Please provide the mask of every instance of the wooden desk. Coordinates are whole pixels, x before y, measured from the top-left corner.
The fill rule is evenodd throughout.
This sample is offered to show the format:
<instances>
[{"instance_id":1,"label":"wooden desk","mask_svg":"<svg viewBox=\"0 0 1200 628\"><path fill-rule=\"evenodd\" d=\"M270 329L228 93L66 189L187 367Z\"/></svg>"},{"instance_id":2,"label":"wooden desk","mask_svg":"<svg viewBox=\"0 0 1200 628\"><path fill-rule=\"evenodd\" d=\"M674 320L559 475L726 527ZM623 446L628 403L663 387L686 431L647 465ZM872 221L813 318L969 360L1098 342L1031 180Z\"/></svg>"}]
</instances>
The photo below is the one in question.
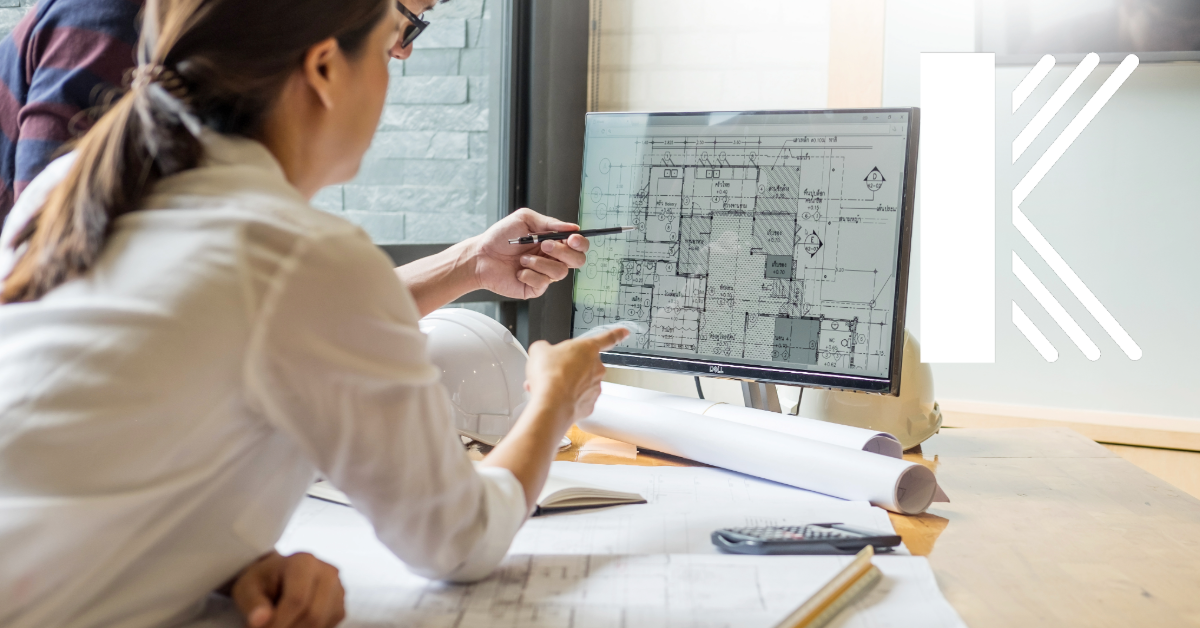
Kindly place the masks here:
<instances>
[{"instance_id":1,"label":"wooden desk","mask_svg":"<svg viewBox=\"0 0 1200 628\"><path fill-rule=\"evenodd\" d=\"M914 554L927 555L947 599L971 628L1050 626L1126 627L1131 626L1200 626L1200 502L1073 431L1063 428L1019 428L1015 429L945 429L924 444L922 453L905 456L933 469L952 502L934 505L924 516L891 515L894 526ZM557 458L589 463L693 466L692 461L652 452L639 452L634 459L589 451L591 435L572 429L572 446Z\"/></svg>"}]
</instances>

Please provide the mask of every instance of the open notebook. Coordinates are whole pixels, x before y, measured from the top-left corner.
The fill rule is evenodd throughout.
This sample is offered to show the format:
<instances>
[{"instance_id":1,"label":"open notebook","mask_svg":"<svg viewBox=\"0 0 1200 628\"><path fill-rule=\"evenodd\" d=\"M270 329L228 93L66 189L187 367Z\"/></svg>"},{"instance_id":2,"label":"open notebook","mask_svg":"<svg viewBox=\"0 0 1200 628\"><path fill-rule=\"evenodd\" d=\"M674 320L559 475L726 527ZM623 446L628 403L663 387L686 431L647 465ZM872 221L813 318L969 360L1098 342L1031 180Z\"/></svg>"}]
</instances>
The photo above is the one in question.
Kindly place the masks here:
<instances>
[{"instance_id":1,"label":"open notebook","mask_svg":"<svg viewBox=\"0 0 1200 628\"><path fill-rule=\"evenodd\" d=\"M550 475L547 480L538 500L534 516L564 511L609 506L646 503L645 499L639 494L611 490L583 482ZM350 502L347 496L327 481L322 480L311 486L308 491L309 496L324 500L349 506Z\"/></svg>"}]
</instances>

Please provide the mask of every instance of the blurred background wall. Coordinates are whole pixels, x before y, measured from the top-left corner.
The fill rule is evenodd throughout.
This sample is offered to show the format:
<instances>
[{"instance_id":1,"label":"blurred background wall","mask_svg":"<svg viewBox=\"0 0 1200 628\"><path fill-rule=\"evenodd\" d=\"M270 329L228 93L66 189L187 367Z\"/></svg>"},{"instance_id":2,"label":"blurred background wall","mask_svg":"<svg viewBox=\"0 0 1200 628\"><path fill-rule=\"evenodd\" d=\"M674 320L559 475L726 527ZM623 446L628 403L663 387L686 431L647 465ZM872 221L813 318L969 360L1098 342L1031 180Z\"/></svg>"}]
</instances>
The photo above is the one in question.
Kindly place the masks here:
<instances>
[{"instance_id":1,"label":"blurred background wall","mask_svg":"<svg viewBox=\"0 0 1200 628\"><path fill-rule=\"evenodd\" d=\"M989 365L934 365L937 396L948 410L1068 421L1086 417L1126 424L1200 418L1200 402L1191 390L1200 373L1200 336L1191 330L1200 317L1199 247L1193 244L1200 230L1200 203L1190 182L1200 164L1200 63L1143 63L1024 204L1029 216L1145 351L1139 362L1129 360L1048 270L1016 234L1010 223L1011 189L1029 164L1011 165L1010 142L1077 63L1063 59L1017 115L1010 114L1011 91L1033 64L1003 62L997 72L997 363ZM919 106L920 52L975 52L980 31L975 0L746 0L735 5L707 0L593 0L592 108L597 111L743 109L884 106ZM1103 351L1100 360L1088 362L1011 274L1011 253L1016 249ZM1039 154L1073 117L1115 66L1103 62L1028 151ZM1016 300L1060 350L1061 359L1048 365L1009 322L1012 301ZM691 378L613 370L611 380L695 395ZM908 328L919 335L919 235L914 245ZM705 379L706 392L731 402L741 402L735 383ZM1019 0L988 0L993 5Z\"/></svg>"},{"instance_id":2,"label":"blurred background wall","mask_svg":"<svg viewBox=\"0 0 1200 628\"><path fill-rule=\"evenodd\" d=\"M1200 212L1195 173L1200 170L1200 62L1143 63L1026 202L1026 212L1145 351L1139 362L1127 359L1016 237L1009 221L1010 189L1028 164L1010 165L1009 143L1076 63L1063 59L1018 115L1009 114L1009 94L1031 65L1000 65L997 76L997 363L989 365L934 365L938 397L949 411L1070 420L1083 415L1121 423L1200 418L1200 400L1191 392L1200 373L1200 336L1192 328L1200 318L1200 245ZM993 16L983 25L977 12L1029 4L1039 15L1094 6L1079 0L1048 0L1035 6L1023 0L787 0L590 0L592 27L588 102L592 110L796 109L834 107L919 106L920 52L973 52L998 33ZM452 242L480 231L494 219L496 200L487 195L493 141L489 84L494 43L488 40L492 0L454 0L431 11L432 26L408 62L393 62L388 111L358 179L322 192L314 204L360 223L381 243ZM1012 277L1010 255L1016 249L1102 349L1102 358L1089 363ZM1015 299L1061 351L1060 361L1048 365L1007 321ZM1114 66L1104 62L1051 123L1029 152L1038 154L1082 106ZM685 394L696 394L691 378L613 370L612 379ZM919 194L908 327L919 334ZM30 0L0 0L0 34L6 34L33 4ZM705 380L711 395L740 403L740 389L732 382ZM1159 0L1106 0L1101 8Z\"/></svg>"}]
</instances>

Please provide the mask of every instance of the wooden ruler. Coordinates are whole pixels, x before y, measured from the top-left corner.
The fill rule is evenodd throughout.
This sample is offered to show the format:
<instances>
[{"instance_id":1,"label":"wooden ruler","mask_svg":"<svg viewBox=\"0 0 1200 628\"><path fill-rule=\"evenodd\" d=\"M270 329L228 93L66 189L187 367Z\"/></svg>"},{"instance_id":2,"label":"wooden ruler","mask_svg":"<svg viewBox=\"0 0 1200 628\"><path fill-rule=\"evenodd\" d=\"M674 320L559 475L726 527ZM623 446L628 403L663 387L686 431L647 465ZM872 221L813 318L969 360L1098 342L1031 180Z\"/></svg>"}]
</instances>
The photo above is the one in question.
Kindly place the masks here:
<instances>
[{"instance_id":1,"label":"wooden ruler","mask_svg":"<svg viewBox=\"0 0 1200 628\"><path fill-rule=\"evenodd\" d=\"M864 593L872 588L882 577L881 571L870 562L874 554L873 547L869 545L860 551L852 562L835 576L816 593L776 626L776 628L821 628Z\"/></svg>"}]
</instances>

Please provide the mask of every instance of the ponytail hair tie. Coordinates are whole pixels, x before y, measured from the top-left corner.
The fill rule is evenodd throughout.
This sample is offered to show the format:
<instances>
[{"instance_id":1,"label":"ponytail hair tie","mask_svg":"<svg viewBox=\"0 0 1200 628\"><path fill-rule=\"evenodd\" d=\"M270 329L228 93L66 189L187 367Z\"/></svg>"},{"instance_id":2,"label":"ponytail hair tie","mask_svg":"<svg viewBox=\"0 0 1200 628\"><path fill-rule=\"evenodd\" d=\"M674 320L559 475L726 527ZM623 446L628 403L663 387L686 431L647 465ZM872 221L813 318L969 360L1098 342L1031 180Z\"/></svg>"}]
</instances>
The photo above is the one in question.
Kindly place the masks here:
<instances>
[{"instance_id":1,"label":"ponytail hair tie","mask_svg":"<svg viewBox=\"0 0 1200 628\"><path fill-rule=\"evenodd\" d=\"M143 90L153 84L157 84L178 100L186 102L188 92L187 87L182 79L175 71L160 64L142 65L133 70L132 78L130 84L132 90L137 91Z\"/></svg>"}]
</instances>

